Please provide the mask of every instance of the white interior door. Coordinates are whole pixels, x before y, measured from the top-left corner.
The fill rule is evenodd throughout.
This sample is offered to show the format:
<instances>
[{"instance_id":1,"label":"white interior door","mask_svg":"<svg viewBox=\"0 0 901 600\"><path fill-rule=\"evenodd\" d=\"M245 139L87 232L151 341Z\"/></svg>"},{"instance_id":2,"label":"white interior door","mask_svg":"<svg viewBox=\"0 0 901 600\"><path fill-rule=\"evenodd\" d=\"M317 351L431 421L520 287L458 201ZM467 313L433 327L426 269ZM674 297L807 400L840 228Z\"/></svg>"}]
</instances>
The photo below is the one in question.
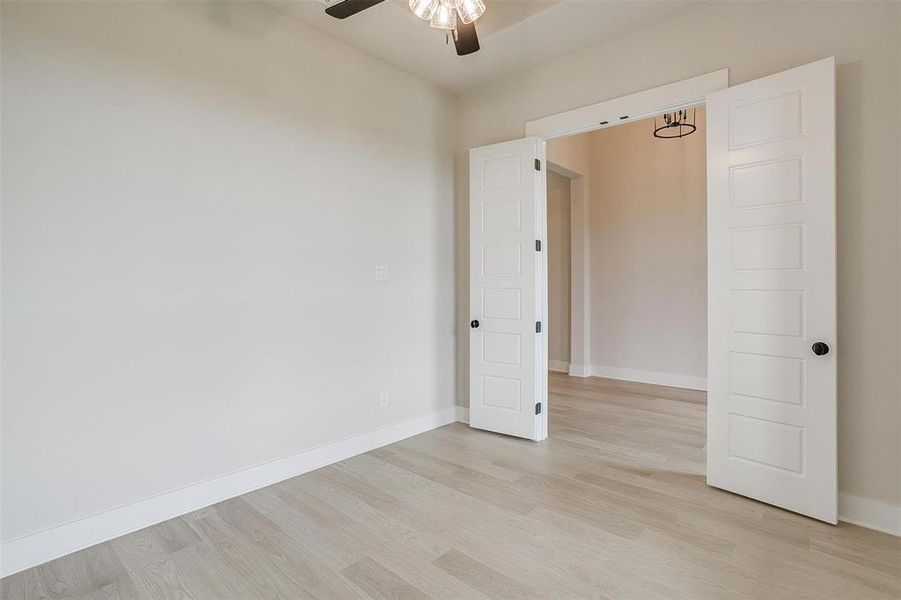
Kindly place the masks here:
<instances>
[{"instance_id":1,"label":"white interior door","mask_svg":"<svg viewBox=\"0 0 901 600\"><path fill-rule=\"evenodd\" d=\"M708 345L708 484L832 523L837 518L836 371L835 118L834 59L831 58L710 94L707 99L708 163Z\"/></svg>"},{"instance_id":2,"label":"white interior door","mask_svg":"<svg viewBox=\"0 0 901 600\"><path fill-rule=\"evenodd\" d=\"M546 281L546 223L544 143L536 137L470 149L470 426L477 428L537 440L546 438L547 341L545 317L547 304Z\"/></svg>"}]
</instances>

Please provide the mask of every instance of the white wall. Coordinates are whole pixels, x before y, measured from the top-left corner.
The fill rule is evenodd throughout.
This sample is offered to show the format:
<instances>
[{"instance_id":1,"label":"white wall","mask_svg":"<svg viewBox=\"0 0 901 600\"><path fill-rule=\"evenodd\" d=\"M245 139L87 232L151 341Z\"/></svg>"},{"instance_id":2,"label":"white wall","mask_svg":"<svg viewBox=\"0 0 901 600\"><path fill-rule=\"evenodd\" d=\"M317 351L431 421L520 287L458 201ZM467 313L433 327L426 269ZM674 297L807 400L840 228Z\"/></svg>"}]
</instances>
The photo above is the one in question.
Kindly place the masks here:
<instances>
[{"instance_id":1,"label":"white wall","mask_svg":"<svg viewBox=\"0 0 901 600\"><path fill-rule=\"evenodd\" d=\"M899 199L899 80L901 3L754 2L750 3L706 3L687 13L559 59L467 93L462 99L456 182L468 182L465 152L470 147L522 137L526 121L726 67L733 85L833 55L837 59L839 362L839 486L846 494L901 506L900 435L901 401L899 281L901 274ZM458 310L465 314L468 291L468 189L458 184L456 213ZM468 348L458 345L458 381L468 381ZM460 403L468 403L465 384L460 386ZM457 333L465 333L460 321Z\"/></svg>"},{"instance_id":2,"label":"white wall","mask_svg":"<svg viewBox=\"0 0 901 600\"><path fill-rule=\"evenodd\" d=\"M548 357L552 368L567 369L570 361L570 317L571 295L571 259L570 210L571 206L570 179L562 175L548 171L547 176L547 241L548 275Z\"/></svg>"},{"instance_id":3,"label":"white wall","mask_svg":"<svg viewBox=\"0 0 901 600\"><path fill-rule=\"evenodd\" d=\"M2 394L2 537L5 541L454 404L453 173L456 99L259 4L2 2ZM389 264L389 282L374 281L374 264ZM378 395L390 389L391 406L380 409Z\"/></svg>"}]
</instances>

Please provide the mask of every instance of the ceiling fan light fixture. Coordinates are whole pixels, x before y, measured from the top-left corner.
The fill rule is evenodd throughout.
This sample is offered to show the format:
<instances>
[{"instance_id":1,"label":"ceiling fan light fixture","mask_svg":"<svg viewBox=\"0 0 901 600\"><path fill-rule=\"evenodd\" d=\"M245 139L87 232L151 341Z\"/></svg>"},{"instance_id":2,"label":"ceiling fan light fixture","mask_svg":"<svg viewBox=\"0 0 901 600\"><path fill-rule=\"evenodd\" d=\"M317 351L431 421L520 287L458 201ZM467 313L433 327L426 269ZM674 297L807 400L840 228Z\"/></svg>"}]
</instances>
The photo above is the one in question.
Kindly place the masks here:
<instances>
[{"instance_id":1,"label":"ceiling fan light fixture","mask_svg":"<svg viewBox=\"0 0 901 600\"><path fill-rule=\"evenodd\" d=\"M457 0L457 8L463 23L468 24L473 22L479 18L484 13L486 8L483 0Z\"/></svg>"},{"instance_id":2,"label":"ceiling fan light fixture","mask_svg":"<svg viewBox=\"0 0 901 600\"><path fill-rule=\"evenodd\" d=\"M409 7L416 16L424 20L430 20L433 16L441 0L409 0Z\"/></svg>"},{"instance_id":3,"label":"ceiling fan light fixture","mask_svg":"<svg viewBox=\"0 0 901 600\"><path fill-rule=\"evenodd\" d=\"M457 12L454 7L449 6L443 2L439 2L430 20L430 26L437 29L452 30L456 28L456 22Z\"/></svg>"}]
</instances>

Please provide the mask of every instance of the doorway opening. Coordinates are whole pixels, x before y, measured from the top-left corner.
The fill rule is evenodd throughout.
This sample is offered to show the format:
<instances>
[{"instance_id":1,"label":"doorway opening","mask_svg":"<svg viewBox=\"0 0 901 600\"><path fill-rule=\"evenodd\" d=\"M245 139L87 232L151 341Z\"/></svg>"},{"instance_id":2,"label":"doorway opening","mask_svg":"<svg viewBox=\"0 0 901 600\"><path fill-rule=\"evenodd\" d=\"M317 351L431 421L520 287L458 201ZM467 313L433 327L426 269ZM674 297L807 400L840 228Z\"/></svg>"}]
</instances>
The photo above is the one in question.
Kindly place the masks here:
<instances>
[{"instance_id":1,"label":"doorway opening","mask_svg":"<svg viewBox=\"0 0 901 600\"><path fill-rule=\"evenodd\" d=\"M594 131L550 139L546 144L548 383L549 436L574 443L593 444L610 452L632 447L648 454L644 464L695 476L705 476L707 334L706 115L703 105L690 108L695 132L680 138L662 139L654 135L662 120L653 116Z\"/></svg>"},{"instance_id":2,"label":"doorway opening","mask_svg":"<svg viewBox=\"0 0 901 600\"><path fill-rule=\"evenodd\" d=\"M706 139L704 106L690 107L694 131L683 137L663 139L654 135L664 120L653 116L590 132L551 139L546 144L547 196L548 369L580 377L588 376L701 391L706 390L707 349Z\"/></svg>"}]
</instances>

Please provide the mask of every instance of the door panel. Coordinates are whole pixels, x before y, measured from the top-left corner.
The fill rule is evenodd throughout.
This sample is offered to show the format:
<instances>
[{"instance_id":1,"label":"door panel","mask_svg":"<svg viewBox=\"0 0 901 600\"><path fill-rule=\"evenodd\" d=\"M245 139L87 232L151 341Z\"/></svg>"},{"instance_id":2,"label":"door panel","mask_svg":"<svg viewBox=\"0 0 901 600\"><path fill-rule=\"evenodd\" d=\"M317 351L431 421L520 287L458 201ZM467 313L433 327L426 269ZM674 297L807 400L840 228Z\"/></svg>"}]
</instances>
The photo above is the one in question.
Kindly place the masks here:
<instances>
[{"instance_id":1,"label":"door panel","mask_svg":"<svg viewBox=\"0 0 901 600\"><path fill-rule=\"evenodd\" d=\"M708 95L708 351L708 483L832 523L836 522L837 487L836 468L836 348L834 59L828 59ZM815 356L811 346L819 340L831 346L827 355Z\"/></svg>"},{"instance_id":2,"label":"door panel","mask_svg":"<svg viewBox=\"0 0 901 600\"><path fill-rule=\"evenodd\" d=\"M538 440L546 437L546 409L536 414L536 403L546 404L546 338L536 331L536 324L546 313L545 268L544 253L536 251L536 240L545 240L545 195L543 171L535 170L535 159L543 160L543 143L535 137L472 149L470 155L470 320L478 325L470 328L470 423L472 427Z\"/></svg>"}]
</instances>

